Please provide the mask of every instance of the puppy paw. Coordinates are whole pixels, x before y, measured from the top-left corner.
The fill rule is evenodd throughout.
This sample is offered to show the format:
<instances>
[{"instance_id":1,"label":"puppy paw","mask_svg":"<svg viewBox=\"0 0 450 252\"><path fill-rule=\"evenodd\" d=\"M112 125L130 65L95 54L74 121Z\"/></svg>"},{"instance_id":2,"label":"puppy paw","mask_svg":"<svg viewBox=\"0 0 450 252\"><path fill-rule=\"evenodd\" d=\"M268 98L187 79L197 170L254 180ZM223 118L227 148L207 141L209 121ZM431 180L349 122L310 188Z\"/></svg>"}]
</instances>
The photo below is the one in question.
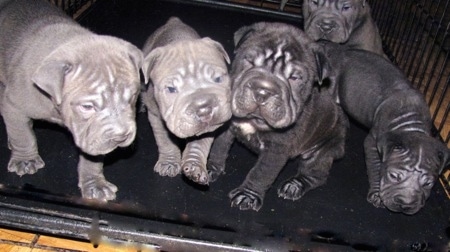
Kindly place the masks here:
<instances>
[{"instance_id":1,"label":"puppy paw","mask_svg":"<svg viewBox=\"0 0 450 252\"><path fill-rule=\"evenodd\" d=\"M258 194L258 193L246 188L236 188L229 193L229 197L231 200L231 206L233 207L237 207L241 210L253 210L258 211L262 207L264 194L262 195Z\"/></svg>"},{"instance_id":2,"label":"puppy paw","mask_svg":"<svg viewBox=\"0 0 450 252\"><path fill-rule=\"evenodd\" d=\"M183 173L190 179L195 182L203 185L207 185L209 182L209 177L206 169L201 163L193 161L188 161L184 163L183 164Z\"/></svg>"},{"instance_id":3,"label":"puppy paw","mask_svg":"<svg viewBox=\"0 0 450 252\"><path fill-rule=\"evenodd\" d=\"M207 167L208 172L209 182L213 182L217 180L220 175L226 173L224 172L225 168L225 165L221 165L214 162L208 162Z\"/></svg>"},{"instance_id":4,"label":"puppy paw","mask_svg":"<svg viewBox=\"0 0 450 252\"><path fill-rule=\"evenodd\" d=\"M105 201L114 200L116 197L116 193L118 190L117 186L101 178L96 178L98 179L93 179L84 183L83 184L80 188L81 189L82 197L88 199L92 199L101 201Z\"/></svg>"},{"instance_id":5,"label":"puppy paw","mask_svg":"<svg viewBox=\"0 0 450 252\"><path fill-rule=\"evenodd\" d=\"M284 199L293 200L297 200L301 198L305 193L306 192L305 187L302 182L294 178L291 179L286 181L279 187L278 192L278 196Z\"/></svg>"},{"instance_id":6,"label":"puppy paw","mask_svg":"<svg viewBox=\"0 0 450 252\"><path fill-rule=\"evenodd\" d=\"M384 208L384 205L380 197L379 191L372 191L368 193L367 197L367 201L373 205L378 208Z\"/></svg>"},{"instance_id":7,"label":"puppy paw","mask_svg":"<svg viewBox=\"0 0 450 252\"><path fill-rule=\"evenodd\" d=\"M10 172L14 172L18 175L21 176L27 174L33 174L37 172L37 171L45 166L44 162L38 154L35 158L26 160L22 160L14 158L11 158L11 159L8 164L8 171Z\"/></svg>"},{"instance_id":8,"label":"puppy paw","mask_svg":"<svg viewBox=\"0 0 450 252\"><path fill-rule=\"evenodd\" d=\"M158 173L159 175L164 176L174 177L181 173L181 169L180 160L176 158L168 158L162 159L160 158L154 167L154 171Z\"/></svg>"}]
</instances>

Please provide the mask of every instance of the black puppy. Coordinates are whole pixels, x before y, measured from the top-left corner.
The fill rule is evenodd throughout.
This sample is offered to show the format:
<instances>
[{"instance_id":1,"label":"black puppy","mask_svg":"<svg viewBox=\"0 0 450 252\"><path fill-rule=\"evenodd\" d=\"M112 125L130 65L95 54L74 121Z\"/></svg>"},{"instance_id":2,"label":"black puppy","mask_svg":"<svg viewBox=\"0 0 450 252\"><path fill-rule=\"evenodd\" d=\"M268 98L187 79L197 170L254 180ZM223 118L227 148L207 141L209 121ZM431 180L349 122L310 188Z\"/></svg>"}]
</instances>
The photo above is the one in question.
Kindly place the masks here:
<instances>
[{"instance_id":1,"label":"black puppy","mask_svg":"<svg viewBox=\"0 0 450 252\"><path fill-rule=\"evenodd\" d=\"M428 107L422 94L413 88L400 69L384 58L374 53L356 49L352 49L329 42L322 42L329 60L322 62L322 69L330 76L333 92L345 111L356 120L371 129L364 143L367 170L370 186L367 198L370 203L377 207L386 207L392 211L413 214L419 211L424 205L427 198L441 171L450 164L450 151L440 140L431 136L432 121Z\"/></svg>"},{"instance_id":2,"label":"black puppy","mask_svg":"<svg viewBox=\"0 0 450 252\"><path fill-rule=\"evenodd\" d=\"M257 23L251 26L241 28L235 34L236 53L231 72L232 83L232 109L233 117L228 130L219 136L213 144L208 163L210 181L214 181L224 171L226 158L235 137L259 155L258 161L248 174L246 179L240 186L229 193L233 205L243 210L252 209L257 211L261 208L265 194L289 159L300 157L300 162L297 174L279 187L278 195L286 199L297 200L308 191L325 183L334 159L342 157L344 153L345 136L348 123L344 113L328 93L320 93L314 86L314 82L323 78L316 65L316 57L320 57L319 47L298 28L280 23Z\"/></svg>"}]
</instances>

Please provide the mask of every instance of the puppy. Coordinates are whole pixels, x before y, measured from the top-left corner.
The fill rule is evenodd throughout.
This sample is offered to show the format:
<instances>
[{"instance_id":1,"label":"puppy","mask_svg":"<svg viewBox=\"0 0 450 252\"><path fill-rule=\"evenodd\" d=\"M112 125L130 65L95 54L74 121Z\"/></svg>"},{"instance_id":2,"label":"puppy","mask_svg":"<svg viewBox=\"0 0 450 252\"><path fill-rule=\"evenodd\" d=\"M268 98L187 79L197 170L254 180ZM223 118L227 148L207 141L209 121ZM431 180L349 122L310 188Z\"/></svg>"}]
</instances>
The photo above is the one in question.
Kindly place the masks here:
<instances>
[{"instance_id":1,"label":"puppy","mask_svg":"<svg viewBox=\"0 0 450 252\"><path fill-rule=\"evenodd\" d=\"M433 186L442 170L450 164L450 151L442 142L431 135L432 122L429 110L422 94L411 85L400 69L384 58L376 54L364 50L352 49L333 43L322 42L326 51L328 62L322 63L322 68L330 78L336 97L345 111L358 122L370 129L364 143L366 163L370 187L367 198L370 203L377 207L386 207L392 211L410 215L416 213L424 206Z\"/></svg>"},{"instance_id":2,"label":"puppy","mask_svg":"<svg viewBox=\"0 0 450 252\"><path fill-rule=\"evenodd\" d=\"M347 45L351 47L367 50L381 55L385 55L382 48L382 41L376 25L371 16L371 10L366 0L303 0L304 31L316 41L321 39Z\"/></svg>"},{"instance_id":3,"label":"puppy","mask_svg":"<svg viewBox=\"0 0 450 252\"><path fill-rule=\"evenodd\" d=\"M280 185L278 195L283 198L293 200L299 199L307 192L325 183L334 160L344 155L345 138L348 122L341 109L327 92L320 93L314 86L315 81L321 81L323 77L316 65L316 58L322 56L318 46L299 29L290 25L279 23L267 23L263 22L241 28L235 33L234 40L236 45L235 58L232 64L231 77L233 82L232 93L232 110L233 116L229 129L219 135L213 144L208 163L208 168L211 180L215 180L224 170L228 152L235 138L258 154L258 160L240 186L229 193L232 204L242 210L252 209L257 211L261 208L265 194L289 159L298 158L300 161L297 174Z\"/></svg>"},{"instance_id":4,"label":"puppy","mask_svg":"<svg viewBox=\"0 0 450 252\"><path fill-rule=\"evenodd\" d=\"M114 37L97 35L83 28L56 7L43 0L29 1L25 0L3 1L0 10L0 84L0 110L6 126L11 156L7 170L21 175L34 173L45 166L39 155L36 140L32 130L32 120L44 120L64 126L72 133L75 144L79 147L82 153L78 165L79 185L83 197L105 201L115 199L117 187L105 179L103 173L103 156L118 147L125 147L132 143L136 135L135 106L138 95L140 83L139 72L143 59L141 51L130 43Z\"/></svg>"},{"instance_id":5,"label":"puppy","mask_svg":"<svg viewBox=\"0 0 450 252\"><path fill-rule=\"evenodd\" d=\"M208 38L201 38L193 29L182 22L177 17L173 17L148 38L143 50L145 56L144 65L144 73L151 81L149 88L142 96L148 112L148 118L153 130L159 152L159 158L154 170L163 176L175 176L182 171L190 179L201 184L208 184L208 175L206 167L207 157L214 137L211 133L231 118L230 99L230 80L228 74L227 64L229 60L227 53L219 43ZM173 137L188 140L182 156L178 145L173 141Z\"/></svg>"}]
</instances>

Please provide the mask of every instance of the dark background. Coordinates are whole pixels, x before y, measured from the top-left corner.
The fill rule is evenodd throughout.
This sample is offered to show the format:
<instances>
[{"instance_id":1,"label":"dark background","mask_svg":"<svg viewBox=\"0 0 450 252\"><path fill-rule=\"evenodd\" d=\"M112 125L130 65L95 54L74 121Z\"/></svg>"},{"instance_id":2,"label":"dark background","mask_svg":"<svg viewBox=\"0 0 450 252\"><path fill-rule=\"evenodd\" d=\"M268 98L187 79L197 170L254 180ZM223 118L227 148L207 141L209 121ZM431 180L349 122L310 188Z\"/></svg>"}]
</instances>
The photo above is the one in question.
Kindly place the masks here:
<instances>
[{"instance_id":1,"label":"dark background","mask_svg":"<svg viewBox=\"0 0 450 252\"><path fill-rule=\"evenodd\" d=\"M103 205L82 201L77 185L77 171L78 153L70 135L65 129L43 122L34 123L41 157L46 163L46 167L33 175L18 176L6 170L9 158L4 123L0 121L0 206L32 212L37 209L51 219L52 211L76 213L87 218L98 219L112 229L162 234L228 244L235 244L251 248L272 251L302 251L306 248L321 248L346 251L351 250L386 250L445 251L450 235L449 219L450 204L439 184L435 186L425 207L415 215L409 216L375 208L366 201L368 186L362 143L368 131L352 122L349 130L345 158L334 163L327 184L308 193L299 201L288 201L277 197L276 190L278 184L295 173L297 163L294 159L285 168L266 195L264 205L260 211L242 211L231 207L227 195L229 191L240 185L256 160L255 156L239 144L234 145L227 163L226 174L208 186L199 186L180 176L174 178L162 177L152 171L157 159L157 148L145 113L137 113L138 131L135 143L128 148L117 150L107 156L105 167L105 178L119 187L116 201ZM176 16L195 29L202 37L207 36L222 43L233 59L233 33L242 26L261 21L281 21L301 27L303 21L215 7L163 1L105 1L99 0L79 22L96 33L112 35L125 39L141 48L149 35L166 22L169 17ZM24 221L26 225L15 224L16 215L3 215L3 225L21 228L39 228L39 218ZM49 229L43 230L64 236L64 226L59 230Z\"/></svg>"}]
</instances>

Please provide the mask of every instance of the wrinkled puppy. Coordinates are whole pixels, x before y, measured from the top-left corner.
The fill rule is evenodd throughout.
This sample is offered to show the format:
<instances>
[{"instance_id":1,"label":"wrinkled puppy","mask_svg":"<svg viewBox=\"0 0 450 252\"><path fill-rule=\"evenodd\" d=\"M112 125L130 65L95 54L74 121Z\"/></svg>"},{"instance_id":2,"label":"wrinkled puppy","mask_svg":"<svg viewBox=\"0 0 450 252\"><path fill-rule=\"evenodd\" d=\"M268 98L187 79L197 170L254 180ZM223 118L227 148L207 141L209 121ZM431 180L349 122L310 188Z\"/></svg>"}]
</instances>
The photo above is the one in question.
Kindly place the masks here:
<instances>
[{"instance_id":1,"label":"wrinkled puppy","mask_svg":"<svg viewBox=\"0 0 450 252\"><path fill-rule=\"evenodd\" d=\"M351 47L367 50L384 56L382 48L382 41L378 29L371 16L371 10L366 0L303 0L304 31L316 41L321 39L331 41L336 43L345 44Z\"/></svg>"},{"instance_id":2,"label":"wrinkled puppy","mask_svg":"<svg viewBox=\"0 0 450 252\"><path fill-rule=\"evenodd\" d=\"M370 203L377 207L386 207L392 211L408 214L414 214L422 208L442 170L450 164L450 151L441 141L431 136L432 121L430 115L429 109L421 93L413 88L405 76L397 67L387 60L373 53L361 50L346 48L333 43L324 43L329 62L323 63L323 71L328 72L342 108L352 117L370 129L364 143L366 163L370 187L367 198Z\"/></svg>"},{"instance_id":3,"label":"wrinkled puppy","mask_svg":"<svg viewBox=\"0 0 450 252\"><path fill-rule=\"evenodd\" d=\"M148 39L143 49L145 57L144 62L144 74L150 78L151 82L146 92L142 96L148 112L148 118L152 127L159 151L159 159L153 170L164 176L175 176L183 170L184 174L192 180L201 184L208 184L208 176L206 168L206 162L213 139L213 135L211 133L231 118L230 99L230 90L231 86L226 63L230 61L228 56L221 44L208 38L202 38L190 27L183 23L177 17L171 17L168 22L153 33ZM173 140L173 136L188 140L182 156L179 147Z\"/></svg>"},{"instance_id":4,"label":"wrinkled puppy","mask_svg":"<svg viewBox=\"0 0 450 252\"><path fill-rule=\"evenodd\" d=\"M347 119L341 109L327 92L320 93L314 85L314 81L321 81L323 77L316 65L316 57L322 56L318 46L302 31L290 25L279 23L266 23L262 22L239 29L235 34L236 53L231 72L232 83L232 110L233 116L229 129L217 137L212 147L208 163L211 180L215 180L224 171L229 149L236 138L250 149L259 154L257 162L248 174L245 180L240 186L229 193L232 204L242 210L252 209L257 211L261 208L265 194L289 159L300 158L298 170L295 176L282 183L278 190L278 196L295 201L300 198L308 191L325 183L334 159L342 157L344 153L345 136L348 124Z\"/></svg>"},{"instance_id":5,"label":"wrinkled puppy","mask_svg":"<svg viewBox=\"0 0 450 252\"><path fill-rule=\"evenodd\" d=\"M103 173L103 156L118 147L128 146L134 140L136 132L135 117L135 105L140 86L139 71L143 58L141 51L129 43L114 37L97 35L83 28L57 8L44 1L15 0L4 3L0 11L0 81L3 86L0 90L1 103L0 109L6 126L11 156L8 166L8 171L15 172L19 175L32 174L45 165L39 154L35 137L32 130L32 120L44 120L66 126L72 134L75 143L82 151L78 165L79 185L83 197L105 201L114 199L118 187L105 180Z\"/></svg>"}]
</instances>

